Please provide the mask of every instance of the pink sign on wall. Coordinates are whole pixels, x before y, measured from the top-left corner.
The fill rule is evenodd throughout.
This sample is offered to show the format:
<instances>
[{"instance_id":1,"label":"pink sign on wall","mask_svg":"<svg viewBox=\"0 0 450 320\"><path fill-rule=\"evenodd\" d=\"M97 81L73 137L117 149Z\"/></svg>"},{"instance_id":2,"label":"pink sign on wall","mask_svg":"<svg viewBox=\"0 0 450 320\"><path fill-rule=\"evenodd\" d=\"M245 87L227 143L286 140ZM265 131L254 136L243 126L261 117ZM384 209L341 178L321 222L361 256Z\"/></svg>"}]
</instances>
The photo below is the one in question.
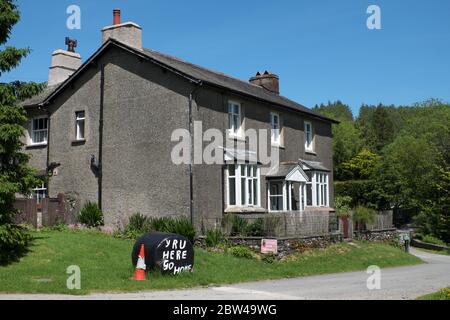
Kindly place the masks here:
<instances>
[{"instance_id":1,"label":"pink sign on wall","mask_svg":"<svg viewBox=\"0 0 450 320\"><path fill-rule=\"evenodd\" d=\"M277 240L275 239L262 239L261 242L261 253L270 253L277 254Z\"/></svg>"}]
</instances>

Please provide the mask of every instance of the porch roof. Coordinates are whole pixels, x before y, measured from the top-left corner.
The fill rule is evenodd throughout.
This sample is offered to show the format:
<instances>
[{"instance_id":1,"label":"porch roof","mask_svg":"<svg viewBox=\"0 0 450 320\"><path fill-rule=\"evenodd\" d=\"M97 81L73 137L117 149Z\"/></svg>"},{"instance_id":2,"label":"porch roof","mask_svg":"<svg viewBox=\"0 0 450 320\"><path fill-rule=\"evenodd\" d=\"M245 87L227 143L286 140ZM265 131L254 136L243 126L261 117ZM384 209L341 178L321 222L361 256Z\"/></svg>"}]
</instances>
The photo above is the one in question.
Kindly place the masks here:
<instances>
[{"instance_id":1,"label":"porch roof","mask_svg":"<svg viewBox=\"0 0 450 320\"><path fill-rule=\"evenodd\" d=\"M324 166L322 162L312 161L300 159L299 160L302 165L302 169L305 170L311 170L324 171L328 172L331 171L331 170Z\"/></svg>"},{"instance_id":2,"label":"porch roof","mask_svg":"<svg viewBox=\"0 0 450 320\"><path fill-rule=\"evenodd\" d=\"M309 181L307 176L301 167L298 163L280 163L279 165L271 168L266 176L266 179L273 179L282 178L288 181L299 182L305 182Z\"/></svg>"}]
</instances>

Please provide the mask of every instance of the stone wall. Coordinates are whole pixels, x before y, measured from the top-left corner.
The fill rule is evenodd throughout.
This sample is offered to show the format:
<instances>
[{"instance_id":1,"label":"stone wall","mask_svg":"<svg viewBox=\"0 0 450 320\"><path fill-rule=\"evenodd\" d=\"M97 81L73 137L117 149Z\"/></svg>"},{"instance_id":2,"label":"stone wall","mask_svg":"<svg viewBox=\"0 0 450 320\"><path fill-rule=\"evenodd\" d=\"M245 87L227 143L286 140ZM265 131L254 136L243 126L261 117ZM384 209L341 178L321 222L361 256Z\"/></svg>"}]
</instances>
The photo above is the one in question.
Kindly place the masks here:
<instances>
[{"instance_id":1,"label":"stone wall","mask_svg":"<svg viewBox=\"0 0 450 320\"><path fill-rule=\"evenodd\" d=\"M397 230L394 228L390 228L392 229L378 230L362 231L358 232L354 232L354 238L358 240L373 241L386 241L395 240L399 239Z\"/></svg>"}]
</instances>

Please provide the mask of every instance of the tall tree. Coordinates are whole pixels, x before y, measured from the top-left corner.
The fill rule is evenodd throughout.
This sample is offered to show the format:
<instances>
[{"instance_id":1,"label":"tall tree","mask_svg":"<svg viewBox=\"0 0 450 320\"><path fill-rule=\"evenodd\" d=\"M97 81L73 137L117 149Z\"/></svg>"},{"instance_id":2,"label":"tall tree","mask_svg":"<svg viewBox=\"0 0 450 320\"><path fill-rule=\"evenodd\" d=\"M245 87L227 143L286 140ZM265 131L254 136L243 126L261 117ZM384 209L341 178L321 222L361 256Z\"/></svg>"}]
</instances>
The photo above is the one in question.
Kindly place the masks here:
<instances>
[{"instance_id":1,"label":"tall tree","mask_svg":"<svg viewBox=\"0 0 450 320\"><path fill-rule=\"evenodd\" d=\"M16 194L26 194L30 192L31 188L37 185L39 181L34 174L34 170L28 166L29 157L21 152L23 144L24 126L27 120L26 114L23 108L18 105L18 101L37 93L42 89L43 85L34 83L13 82L13 83L0 83L0 264L6 263L24 252L30 240L30 236L24 228L15 224L13 219L16 212L13 207ZM0 0L0 45L4 46L10 36L12 28L20 19L18 8L13 0ZM0 53L0 75L17 67L22 59L31 51L27 48L21 49L10 46L6 46Z\"/></svg>"}]
</instances>

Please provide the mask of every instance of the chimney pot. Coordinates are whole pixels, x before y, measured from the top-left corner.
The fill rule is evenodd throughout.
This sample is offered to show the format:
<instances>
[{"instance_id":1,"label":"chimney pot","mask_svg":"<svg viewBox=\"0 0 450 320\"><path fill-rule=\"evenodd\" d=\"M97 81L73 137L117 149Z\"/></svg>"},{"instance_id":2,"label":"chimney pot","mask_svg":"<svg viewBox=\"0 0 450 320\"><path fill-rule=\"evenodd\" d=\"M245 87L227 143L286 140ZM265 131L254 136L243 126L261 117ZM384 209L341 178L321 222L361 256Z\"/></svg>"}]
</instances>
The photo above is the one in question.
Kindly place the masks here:
<instances>
[{"instance_id":1,"label":"chimney pot","mask_svg":"<svg viewBox=\"0 0 450 320\"><path fill-rule=\"evenodd\" d=\"M113 25L117 25L120 24L121 13L120 9L114 9L113 12Z\"/></svg>"}]
</instances>

